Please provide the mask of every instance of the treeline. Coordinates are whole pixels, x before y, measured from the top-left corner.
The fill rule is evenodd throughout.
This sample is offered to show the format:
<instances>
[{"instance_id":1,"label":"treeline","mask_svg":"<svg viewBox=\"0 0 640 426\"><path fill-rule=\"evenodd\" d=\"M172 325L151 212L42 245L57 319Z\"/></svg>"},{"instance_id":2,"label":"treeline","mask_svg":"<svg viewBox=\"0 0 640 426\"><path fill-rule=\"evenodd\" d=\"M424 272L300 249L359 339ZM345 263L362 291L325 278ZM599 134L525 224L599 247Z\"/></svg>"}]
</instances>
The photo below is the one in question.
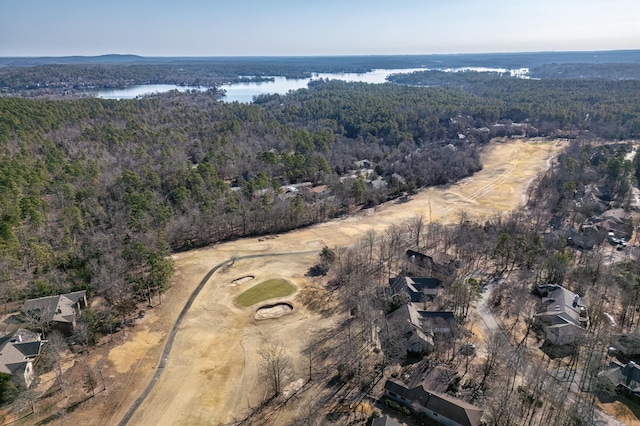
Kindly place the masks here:
<instances>
[{"instance_id":1,"label":"treeline","mask_svg":"<svg viewBox=\"0 0 640 426\"><path fill-rule=\"evenodd\" d=\"M59 101L0 98L0 254L3 299L14 300L85 288L104 298L104 308L96 323L108 326L123 319L134 307L136 298L148 298L168 285L172 270L169 253L239 237L281 232L325 220L411 192L421 187L452 182L480 170L479 150L495 135L521 134L522 127L494 126L516 118L552 124L536 130L540 135L573 128L590 82L580 82L575 96L550 95L555 86L547 89L548 98L514 80L489 83L485 95L452 88L425 88L318 81L307 89L284 96L262 96L254 104L220 103L215 93L170 93L138 100L121 101L90 99ZM610 120L621 136L629 135L638 101L628 94L600 94L597 83L590 93L594 103L603 111L599 121ZM533 98L515 111L517 90ZM570 118L561 122L552 118L562 114ZM624 108L626 116L611 116ZM308 188L322 185L317 193Z\"/></svg>"},{"instance_id":2,"label":"treeline","mask_svg":"<svg viewBox=\"0 0 640 426\"><path fill-rule=\"evenodd\" d=\"M469 93L479 96L483 101L482 108L476 109L476 114L472 117L483 119L485 124L500 121L526 123L532 125L539 134L548 134L558 129L580 132L590 132L604 138L622 139L638 137L640 133L640 102L636 95L640 89L640 80L614 81L594 79L588 80L575 79L565 80L552 79L542 80L529 80L501 75L494 76L473 72L447 73L436 71L390 76L391 81L399 84L420 85L456 86Z\"/></svg>"},{"instance_id":3,"label":"treeline","mask_svg":"<svg viewBox=\"0 0 640 426\"><path fill-rule=\"evenodd\" d=\"M573 63L560 64L554 63L537 66L531 69L529 75L534 78L547 79L595 79L618 80L640 80L640 64L634 63L611 63L595 64Z\"/></svg>"},{"instance_id":4,"label":"treeline","mask_svg":"<svg viewBox=\"0 0 640 426\"><path fill-rule=\"evenodd\" d=\"M433 143L415 128L398 125L408 109L415 109L416 123L437 110L420 107L421 98L403 100L398 94L393 103L385 103L384 93L368 95L377 104L390 131L375 131L367 123L373 110L357 114L357 103L350 104L355 111L348 132L319 109L317 119L305 116L291 100L287 106L224 104L211 93L177 93L131 101L88 99L61 102L0 97L0 261L2 265L2 297L9 301L85 288L104 300L95 316L96 328L109 330L135 307L136 299L148 298L167 287L172 271L170 252L238 237L285 231L330 218L423 186L449 182L467 176L480 168L478 145L462 141ZM369 159L376 165L370 176L387 176L387 187L369 188L364 177L347 174L355 160ZM327 184L329 194L320 196L289 188L288 184ZM441 110L437 116L447 117L449 110ZM403 129L404 135L398 135L395 127Z\"/></svg>"},{"instance_id":5,"label":"treeline","mask_svg":"<svg viewBox=\"0 0 640 426\"><path fill-rule=\"evenodd\" d=\"M0 68L0 89L6 93L20 93L32 96L48 94L61 94L63 89L70 93L81 94L90 89L107 88L122 88L133 85L150 84L173 84L185 86L193 86L214 87L230 81L241 81L236 73L226 71L224 67L200 66L191 66L185 67L178 64L168 64L166 65L41 65L32 67Z\"/></svg>"},{"instance_id":6,"label":"treeline","mask_svg":"<svg viewBox=\"0 0 640 426\"><path fill-rule=\"evenodd\" d=\"M0 93L18 93L23 96L39 96L64 93L81 94L87 87L104 88L120 88L136 84L170 84L215 87L223 83L243 81L248 76L260 80L281 76L289 78L310 78L316 73L365 73L375 69L427 68L432 69L472 67L506 68L510 69L530 68L533 78L565 79L570 78L638 79L638 51L607 51L603 52L552 52L492 54L372 56L304 57L143 57L132 55L107 55L92 57L0 58Z\"/></svg>"}]
</instances>

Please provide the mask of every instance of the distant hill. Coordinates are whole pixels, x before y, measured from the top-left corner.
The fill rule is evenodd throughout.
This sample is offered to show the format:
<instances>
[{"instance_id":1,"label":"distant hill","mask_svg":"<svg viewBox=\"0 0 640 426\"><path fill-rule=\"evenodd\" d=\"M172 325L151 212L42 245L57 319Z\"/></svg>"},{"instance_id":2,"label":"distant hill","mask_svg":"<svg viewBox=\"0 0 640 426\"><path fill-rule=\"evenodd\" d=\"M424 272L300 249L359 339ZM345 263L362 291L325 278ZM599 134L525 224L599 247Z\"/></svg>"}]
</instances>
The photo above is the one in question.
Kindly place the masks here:
<instances>
[{"instance_id":1,"label":"distant hill","mask_svg":"<svg viewBox=\"0 0 640 426\"><path fill-rule=\"evenodd\" d=\"M116 64L122 64L143 63L148 60L142 56L127 54L108 54L97 56L73 56L51 57L0 57L0 66L31 66L53 64Z\"/></svg>"},{"instance_id":2,"label":"distant hill","mask_svg":"<svg viewBox=\"0 0 640 426\"><path fill-rule=\"evenodd\" d=\"M549 64L573 64L582 63L589 64L622 63L640 64L640 50L618 50L614 51L550 52L491 53L469 54L398 55L355 56L339 56L251 57L146 57L128 54L112 54L96 56L32 57L8 57L0 58L0 66L11 66L16 67L52 64L81 65L91 64L102 65L161 64L188 64L192 63L231 64L246 64L265 63L294 65L301 68L308 68L314 71L321 68L340 66L345 69L364 68L458 67L469 66L504 67L508 68L533 67Z\"/></svg>"}]
</instances>

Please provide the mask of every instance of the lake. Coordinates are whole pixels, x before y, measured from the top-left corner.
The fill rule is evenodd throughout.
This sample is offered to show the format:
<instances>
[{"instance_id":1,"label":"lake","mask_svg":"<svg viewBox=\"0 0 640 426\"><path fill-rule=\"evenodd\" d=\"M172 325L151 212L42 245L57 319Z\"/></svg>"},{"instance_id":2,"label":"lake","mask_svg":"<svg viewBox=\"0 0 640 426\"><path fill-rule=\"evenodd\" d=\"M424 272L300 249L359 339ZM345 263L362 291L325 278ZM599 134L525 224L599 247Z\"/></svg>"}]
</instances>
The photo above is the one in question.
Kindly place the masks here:
<instances>
[{"instance_id":1,"label":"lake","mask_svg":"<svg viewBox=\"0 0 640 426\"><path fill-rule=\"evenodd\" d=\"M385 83L388 76L392 74L404 74L419 71L433 70L433 68L410 68L408 69L375 69L366 73L314 73L312 78L296 79L289 79L279 76L275 76L272 81L262 81L225 84L219 87L227 93L222 100L226 102L232 102L251 103L255 96L266 94L285 94L292 90L307 88L310 81L314 79L320 79L339 80L349 82L361 82L375 84ZM190 90L198 90L203 91L209 89L205 87L179 86L168 84L157 84L153 85L143 85L133 86L122 89L105 89L94 92L95 97L109 99L130 99L155 93L161 93L173 90L183 91ZM447 72L473 71L484 72L507 72L516 77L527 78L528 69L524 68L515 70L511 70L503 68L467 67L463 68L448 68L439 70Z\"/></svg>"},{"instance_id":2,"label":"lake","mask_svg":"<svg viewBox=\"0 0 640 426\"><path fill-rule=\"evenodd\" d=\"M133 99L137 97L158 93L164 93L173 90L177 90L183 92L189 90L199 90L203 91L208 89L204 87L186 86L179 86L171 84L149 84L147 85L137 85L119 89L100 89L93 92L93 95L99 98L108 99Z\"/></svg>"}]
</instances>

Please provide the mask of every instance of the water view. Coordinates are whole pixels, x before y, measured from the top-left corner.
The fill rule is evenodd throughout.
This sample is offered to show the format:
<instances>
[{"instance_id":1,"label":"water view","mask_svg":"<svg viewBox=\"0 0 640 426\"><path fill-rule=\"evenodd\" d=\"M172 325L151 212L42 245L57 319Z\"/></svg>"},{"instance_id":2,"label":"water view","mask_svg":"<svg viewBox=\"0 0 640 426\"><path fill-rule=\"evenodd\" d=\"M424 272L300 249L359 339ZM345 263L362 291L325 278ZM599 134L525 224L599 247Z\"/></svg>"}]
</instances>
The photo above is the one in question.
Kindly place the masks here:
<instances>
[{"instance_id":1,"label":"water view","mask_svg":"<svg viewBox=\"0 0 640 426\"><path fill-rule=\"evenodd\" d=\"M426 70L423 68L415 68L411 69L375 69L366 73L315 73L312 78L300 79L288 79L284 77L274 77L273 81L261 82L255 82L233 83L220 86L226 92L226 96L222 99L227 102L231 102L236 101L245 103L249 103L253 101L254 97L263 94L285 94L292 90L297 90L303 88L307 88L309 82L313 79L320 79L339 80L349 82L361 82L377 84L384 83L389 75L400 73L407 73Z\"/></svg>"},{"instance_id":2,"label":"water view","mask_svg":"<svg viewBox=\"0 0 640 426\"><path fill-rule=\"evenodd\" d=\"M272 81L264 81L246 82L225 84L219 87L227 93L222 100L226 102L252 103L255 97L264 94L285 94L292 90L307 88L310 81L316 79L339 80L349 82L360 82L376 84L385 83L390 74L405 74L420 71L435 70L432 68L411 68L407 69L375 69L366 73L315 73L312 78L296 79L289 79L279 76L273 77ZM169 84L156 84L154 85L141 85L133 86L122 89L104 89L96 91L94 95L100 98L111 99L130 99L151 94L167 92L171 90L185 91L190 90L198 90L203 91L209 89L205 87L181 86ZM466 67L464 68L452 68L440 69L440 71L451 72L473 71L480 72L489 72L508 73L512 76L526 79L529 70L525 68L516 69L477 67Z\"/></svg>"},{"instance_id":3,"label":"water view","mask_svg":"<svg viewBox=\"0 0 640 426\"><path fill-rule=\"evenodd\" d=\"M128 87L121 89L101 89L94 92L94 96L105 99L132 99L143 96L175 90L182 92L189 90L208 90L204 87L184 86L179 86L171 84L150 84L146 85L137 85Z\"/></svg>"}]
</instances>

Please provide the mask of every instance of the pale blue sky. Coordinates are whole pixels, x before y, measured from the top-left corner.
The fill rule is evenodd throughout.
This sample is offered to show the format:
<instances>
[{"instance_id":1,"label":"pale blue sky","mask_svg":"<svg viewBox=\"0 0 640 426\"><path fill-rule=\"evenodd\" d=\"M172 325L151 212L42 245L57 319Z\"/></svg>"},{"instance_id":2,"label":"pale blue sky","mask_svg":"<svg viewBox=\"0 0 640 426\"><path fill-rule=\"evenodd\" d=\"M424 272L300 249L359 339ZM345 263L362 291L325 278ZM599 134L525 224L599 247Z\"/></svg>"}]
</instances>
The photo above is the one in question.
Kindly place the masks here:
<instances>
[{"instance_id":1,"label":"pale blue sky","mask_svg":"<svg viewBox=\"0 0 640 426\"><path fill-rule=\"evenodd\" d=\"M0 0L0 56L51 56L126 53L148 56L215 56L407 54L538 51L640 49L640 0L319 0L312 2L301 0L108 0Z\"/></svg>"}]
</instances>

